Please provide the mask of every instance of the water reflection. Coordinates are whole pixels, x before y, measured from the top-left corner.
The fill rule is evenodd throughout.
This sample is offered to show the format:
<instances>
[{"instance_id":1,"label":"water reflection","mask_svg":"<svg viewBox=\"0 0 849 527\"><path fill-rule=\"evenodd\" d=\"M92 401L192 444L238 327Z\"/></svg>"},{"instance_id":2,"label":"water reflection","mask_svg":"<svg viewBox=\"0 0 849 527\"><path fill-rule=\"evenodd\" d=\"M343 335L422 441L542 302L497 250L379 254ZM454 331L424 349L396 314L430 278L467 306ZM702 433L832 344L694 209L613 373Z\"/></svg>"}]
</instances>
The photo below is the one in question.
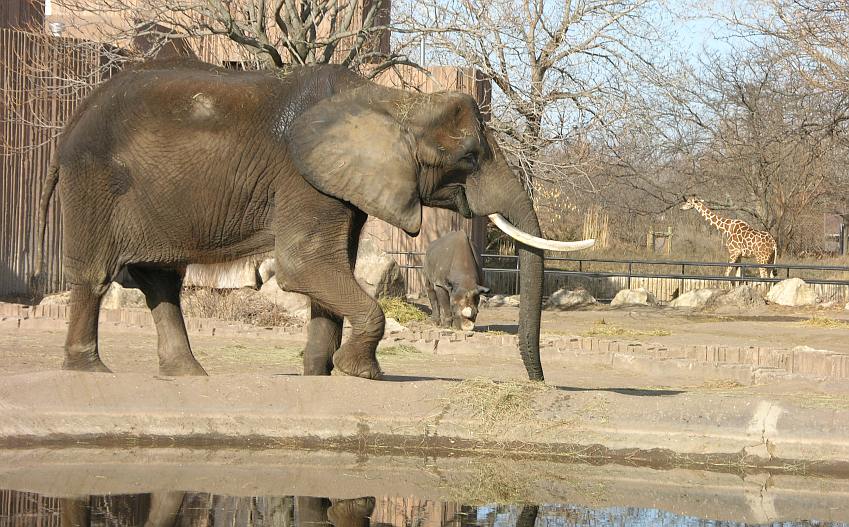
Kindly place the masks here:
<instances>
[{"instance_id":1,"label":"water reflection","mask_svg":"<svg viewBox=\"0 0 849 527\"><path fill-rule=\"evenodd\" d=\"M496 527L636 526L641 527L736 527L753 524L699 519L654 509L632 508L628 507L599 509L562 504L473 506L450 502L397 497L341 499L302 496L262 497L237 497L194 492L177 492L55 498L32 493L0 490L0 527L225 527ZM775 527L797 527L810 526L849 527L844 523L810 521L765 524Z\"/></svg>"}]
</instances>

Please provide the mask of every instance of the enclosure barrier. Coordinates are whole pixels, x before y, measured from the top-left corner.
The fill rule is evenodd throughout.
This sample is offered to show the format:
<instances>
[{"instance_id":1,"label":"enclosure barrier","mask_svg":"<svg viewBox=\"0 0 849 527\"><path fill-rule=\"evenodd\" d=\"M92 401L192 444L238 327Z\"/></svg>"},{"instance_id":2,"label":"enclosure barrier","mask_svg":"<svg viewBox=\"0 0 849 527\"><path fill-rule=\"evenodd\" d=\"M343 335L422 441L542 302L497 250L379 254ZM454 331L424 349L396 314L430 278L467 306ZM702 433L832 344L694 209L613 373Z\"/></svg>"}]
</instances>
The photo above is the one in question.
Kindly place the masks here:
<instances>
[{"instance_id":1,"label":"enclosure barrier","mask_svg":"<svg viewBox=\"0 0 849 527\"><path fill-rule=\"evenodd\" d=\"M725 269L729 267L728 262L714 262L667 260L638 260L559 257L547 257L543 295L547 297L560 288L572 289L582 287L600 301L609 301L622 289L643 288L654 294L658 301L667 302L680 295L692 290L706 288L730 288L736 285L768 285L793 277L800 278L813 287L823 301L849 301L849 267L794 264L772 264L738 263L733 266L741 269L741 275L763 268L774 270L777 276L766 278L755 276L725 276L712 272L717 268ZM513 255L482 254L485 284L496 294L519 295L518 257ZM424 253L416 252L389 252L398 262L408 283L421 280L421 270ZM702 274L695 273L700 268L706 272Z\"/></svg>"}]
</instances>

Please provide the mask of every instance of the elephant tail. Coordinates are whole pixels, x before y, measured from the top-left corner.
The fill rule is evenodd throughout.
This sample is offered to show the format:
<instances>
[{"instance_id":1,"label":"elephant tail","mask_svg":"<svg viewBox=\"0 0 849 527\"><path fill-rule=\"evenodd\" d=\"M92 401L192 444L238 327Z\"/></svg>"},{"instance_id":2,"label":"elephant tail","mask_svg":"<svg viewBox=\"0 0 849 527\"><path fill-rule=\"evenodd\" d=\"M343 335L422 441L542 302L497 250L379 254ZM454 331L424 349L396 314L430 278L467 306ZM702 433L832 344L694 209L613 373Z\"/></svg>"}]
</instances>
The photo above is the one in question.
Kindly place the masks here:
<instances>
[{"instance_id":1,"label":"elephant tail","mask_svg":"<svg viewBox=\"0 0 849 527\"><path fill-rule=\"evenodd\" d=\"M54 160L51 163L46 177L39 204L35 252L34 271L30 279L30 289L34 296L41 297L46 291L46 286L43 268L43 258L47 217L50 201L53 194L59 178L59 164Z\"/></svg>"}]
</instances>

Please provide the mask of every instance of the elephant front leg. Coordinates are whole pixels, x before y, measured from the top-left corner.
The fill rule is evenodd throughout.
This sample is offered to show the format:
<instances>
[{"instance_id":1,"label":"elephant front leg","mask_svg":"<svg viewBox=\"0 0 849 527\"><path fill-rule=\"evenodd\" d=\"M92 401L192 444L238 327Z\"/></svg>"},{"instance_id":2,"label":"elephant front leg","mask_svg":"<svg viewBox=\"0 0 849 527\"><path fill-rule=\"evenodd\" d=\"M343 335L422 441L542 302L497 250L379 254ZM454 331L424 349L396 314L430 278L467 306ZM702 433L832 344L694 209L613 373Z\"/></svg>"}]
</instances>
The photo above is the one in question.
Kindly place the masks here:
<instances>
[{"instance_id":1,"label":"elephant front leg","mask_svg":"<svg viewBox=\"0 0 849 527\"><path fill-rule=\"evenodd\" d=\"M302 259L292 253L278 253L278 282L284 289L306 295L326 313L321 313L311 321L308 328L309 338L304 357L305 373L322 374L328 371L326 359L339 340L340 323L343 316L349 320L352 328L350 336L332 355L332 366L345 374L372 379L379 379L383 376L375 355L377 345L383 335L385 322L384 314L376 301L365 292L356 281L352 270L346 258L327 252L322 253L320 258Z\"/></svg>"},{"instance_id":2,"label":"elephant front leg","mask_svg":"<svg viewBox=\"0 0 849 527\"><path fill-rule=\"evenodd\" d=\"M330 375L333 368L333 355L340 346L342 337L342 319L325 309L315 302L311 302L311 319L308 325L308 337L306 347L304 351L304 375Z\"/></svg>"}]
</instances>

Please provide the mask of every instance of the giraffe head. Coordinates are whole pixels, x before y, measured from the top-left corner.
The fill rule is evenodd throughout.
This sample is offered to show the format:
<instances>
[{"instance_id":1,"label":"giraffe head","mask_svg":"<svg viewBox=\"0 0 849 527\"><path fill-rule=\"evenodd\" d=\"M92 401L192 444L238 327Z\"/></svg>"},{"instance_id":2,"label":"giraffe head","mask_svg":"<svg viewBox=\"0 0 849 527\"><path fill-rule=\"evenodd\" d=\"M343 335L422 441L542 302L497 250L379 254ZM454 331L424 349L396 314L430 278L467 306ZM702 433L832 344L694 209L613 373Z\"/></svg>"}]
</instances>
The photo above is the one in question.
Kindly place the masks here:
<instances>
[{"instance_id":1,"label":"giraffe head","mask_svg":"<svg viewBox=\"0 0 849 527\"><path fill-rule=\"evenodd\" d=\"M682 210L689 210L694 208L698 204L703 203L698 199L694 196L688 198L683 196L684 204L679 208Z\"/></svg>"}]
</instances>

